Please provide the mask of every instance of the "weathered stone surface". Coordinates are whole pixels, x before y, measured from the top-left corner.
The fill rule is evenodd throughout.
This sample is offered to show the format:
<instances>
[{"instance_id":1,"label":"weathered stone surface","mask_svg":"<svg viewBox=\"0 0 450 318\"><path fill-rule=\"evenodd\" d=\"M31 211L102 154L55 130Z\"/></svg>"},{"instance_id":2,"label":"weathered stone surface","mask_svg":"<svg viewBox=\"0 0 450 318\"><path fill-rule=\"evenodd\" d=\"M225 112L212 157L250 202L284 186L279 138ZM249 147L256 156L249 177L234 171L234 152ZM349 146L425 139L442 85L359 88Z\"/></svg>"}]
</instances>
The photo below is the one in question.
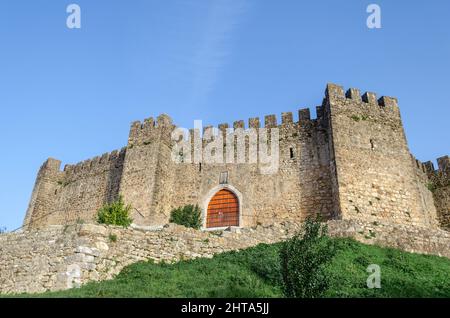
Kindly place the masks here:
<instances>
[{"instance_id":1,"label":"weathered stone surface","mask_svg":"<svg viewBox=\"0 0 450 318\"><path fill-rule=\"evenodd\" d=\"M449 174L440 172L439 176L425 173L425 167L410 156L396 98L382 97L378 100L375 93L365 93L362 97L359 90L350 88L345 95L343 87L329 83L322 105L317 107L317 119L310 119L309 109L300 109L298 121L294 121L290 112L283 113L279 124L275 115L265 116L265 128L279 128L279 170L272 174L262 174L258 163L237 164L177 163L170 159L173 145L171 134L175 126L167 115L160 115L156 121L152 118L131 125L127 147L74 165L68 165L60 172L60 161L48 158L39 171L24 223L29 229L55 224L74 224L81 220L88 223L94 222L97 210L103 205L117 198L120 193L134 208L132 212L136 229L147 230L167 223L171 209L190 204L198 204L205 215L212 191L220 190L219 177L222 172L228 172L227 184L240 199L240 226L266 225L286 220L299 221L310 215L320 214L326 219L346 219L377 220L435 228L440 223L444 227L449 225ZM448 157L442 157L439 171L449 170ZM428 184L439 180L440 186L433 194L430 190ZM252 118L249 122L251 127L259 127L259 118ZM245 128L244 120L236 121L235 128ZM226 135L225 128L231 125L221 124L221 132ZM247 152L249 152L249 141L245 142ZM192 137L199 133L191 130ZM224 148L224 160L228 156ZM210 142L203 140L205 146Z\"/></svg>"},{"instance_id":2,"label":"weathered stone surface","mask_svg":"<svg viewBox=\"0 0 450 318\"><path fill-rule=\"evenodd\" d=\"M90 227L80 226L72 227L68 230L63 227L49 228L0 235L0 293L43 292L49 290L59 290L77 287L87 282L113 278L124 267L135 262L149 260L171 262L200 257L211 258L214 254L246 248L261 243L274 243L288 239L300 229L300 224L284 222L270 225L239 229L238 231L219 231L211 232L194 230L171 224L160 229L146 231L102 226ZM435 254L450 258L450 233L443 230L384 222L366 222L359 220L333 220L328 222L330 235L338 237L352 237L365 243L392 247L418 253ZM116 242L109 241L109 236L113 232L119 237ZM50 240L59 241L58 248L48 243ZM82 245L78 245L81 236L83 240Z\"/></svg>"},{"instance_id":3,"label":"weathered stone surface","mask_svg":"<svg viewBox=\"0 0 450 318\"><path fill-rule=\"evenodd\" d=\"M309 110L301 109L297 123L289 112L282 114L280 124L274 114L264 117L265 128L279 128L279 168L274 174L262 174L259 163L234 164L178 163L171 160L173 144L171 133L175 127L167 114L132 124L126 148L60 169L61 161L48 158L39 171L24 222L26 232L0 235L0 291L39 291L68 288L90 280L107 279L118 273L123 266L140 260L175 261L185 258L208 257L220 252L247 247L262 242L270 243L286 239L303 219L312 215L320 215L329 222L334 236L353 236L361 241L449 257L449 234L438 228L450 229L450 160L447 155L438 159L439 169L435 171L432 162L422 164L410 154L396 98L388 97L377 98L375 93L360 94L359 89L349 89L346 94L341 86L328 84L322 104L316 107L317 119L311 119ZM172 209L189 204L199 204L205 218L210 198L223 187L235 193L239 201L240 227L225 231L201 232L167 223ZM96 212L102 206L120 195L132 206L134 223L130 229L95 225ZM248 122L251 127L260 127L260 119L254 117ZM243 120L235 122L234 128L246 128ZM219 184L224 171L227 176L226 184ZM220 132L225 135L227 124L222 124ZM247 154L251 143L248 139L245 143ZM117 236L117 242L111 242L110 235ZM190 136L198 135L199 131L191 130ZM209 145L209 141L203 140L200 144Z\"/></svg>"},{"instance_id":4,"label":"weathered stone surface","mask_svg":"<svg viewBox=\"0 0 450 318\"><path fill-rule=\"evenodd\" d=\"M430 162L421 165L422 170L426 170L428 174L428 187L432 190L435 204L436 205L438 220L442 227L450 231L450 160L449 156L445 156L438 159L438 169L434 170L433 164Z\"/></svg>"}]
</instances>

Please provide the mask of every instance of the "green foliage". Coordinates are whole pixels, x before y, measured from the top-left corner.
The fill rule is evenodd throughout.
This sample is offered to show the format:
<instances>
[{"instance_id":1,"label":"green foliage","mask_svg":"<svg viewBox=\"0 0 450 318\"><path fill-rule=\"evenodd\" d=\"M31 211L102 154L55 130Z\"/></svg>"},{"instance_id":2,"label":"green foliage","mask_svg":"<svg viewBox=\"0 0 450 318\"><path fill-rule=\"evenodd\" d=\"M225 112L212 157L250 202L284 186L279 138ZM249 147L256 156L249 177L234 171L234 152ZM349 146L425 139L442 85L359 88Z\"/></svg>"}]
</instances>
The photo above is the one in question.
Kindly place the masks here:
<instances>
[{"instance_id":1,"label":"green foliage","mask_svg":"<svg viewBox=\"0 0 450 318\"><path fill-rule=\"evenodd\" d=\"M308 218L302 226L302 230L291 239L285 242L280 250L281 272L283 279L283 291L287 297L314 298L321 297L329 286L329 277L325 270L325 266L330 263L335 253L334 241L327 237L327 228L318 221Z\"/></svg>"},{"instance_id":2,"label":"green foliage","mask_svg":"<svg viewBox=\"0 0 450 318\"><path fill-rule=\"evenodd\" d=\"M355 115L352 115L351 118L352 119L356 122L359 122L360 120L359 116Z\"/></svg>"},{"instance_id":3,"label":"green foliage","mask_svg":"<svg viewBox=\"0 0 450 318\"><path fill-rule=\"evenodd\" d=\"M436 186L433 182L429 182L428 184L427 182L427 187L429 191L434 192L436 191Z\"/></svg>"},{"instance_id":4,"label":"green foliage","mask_svg":"<svg viewBox=\"0 0 450 318\"><path fill-rule=\"evenodd\" d=\"M77 218L76 223L77 224L84 224L85 222L83 219L79 218Z\"/></svg>"},{"instance_id":5,"label":"green foliage","mask_svg":"<svg viewBox=\"0 0 450 318\"><path fill-rule=\"evenodd\" d=\"M115 234L109 234L108 239L109 237L109 241L114 243L117 242L117 235Z\"/></svg>"},{"instance_id":6,"label":"green foliage","mask_svg":"<svg viewBox=\"0 0 450 318\"><path fill-rule=\"evenodd\" d=\"M36 294L11 295L11 297L163 297L203 298L208 297L234 298L283 297L283 283L280 274L280 264L279 253L283 243L269 245L263 244L245 250L223 253L210 259L201 258L170 264L147 262L139 262L124 268L120 274L112 280L99 282L91 282L79 288L65 291ZM330 285L323 297L335 297L450 297L450 260L443 257L414 254L392 249L367 245L348 239L334 239L337 254L326 267L326 273L330 278ZM366 283L369 274L366 270L370 264L379 264L382 270L381 283L382 289L368 289Z\"/></svg>"},{"instance_id":7,"label":"green foliage","mask_svg":"<svg viewBox=\"0 0 450 318\"><path fill-rule=\"evenodd\" d=\"M133 220L129 216L131 209L131 205L125 205L122 196L118 196L120 197L114 202L106 205L99 210L97 216L97 221L101 224L116 225L120 226L127 227L131 224Z\"/></svg>"},{"instance_id":8,"label":"green foliage","mask_svg":"<svg viewBox=\"0 0 450 318\"><path fill-rule=\"evenodd\" d=\"M191 205L186 205L186 206L179 208L171 210L170 218L169 222L177 224L196 229L200 228L202 224L201 217L201 212L200 208L196 205L195 206Z\"/></svg>"}]
</instances>

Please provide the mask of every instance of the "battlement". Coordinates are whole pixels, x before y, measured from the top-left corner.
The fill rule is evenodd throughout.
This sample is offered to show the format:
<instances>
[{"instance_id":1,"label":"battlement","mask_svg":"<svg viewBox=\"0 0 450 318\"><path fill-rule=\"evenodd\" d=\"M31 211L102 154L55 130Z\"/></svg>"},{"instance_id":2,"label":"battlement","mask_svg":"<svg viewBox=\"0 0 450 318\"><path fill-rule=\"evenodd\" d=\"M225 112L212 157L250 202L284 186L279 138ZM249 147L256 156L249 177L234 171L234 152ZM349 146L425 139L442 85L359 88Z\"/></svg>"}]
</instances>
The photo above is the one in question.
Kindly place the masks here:
<instances>
[{"instance_id":1,"label":"battlement","mask_svg":"<svg viewBox=\"0 0 450 318\"><path fill-rule=\"evenodd\" d=\"M281 112L281 122L278 121L277 116L278 115L272 114L264 116L264 123L262 126L260 117L254 117L250 118L246 121L242 120L238 120L234 121L232 125L226 123L222 123L218 125L218 130L224 132L229 128L237 129L262 128L271 128L280 127L278 128L299 124L303 124L306 122L311 122L315 121L323 116L323 107L318 105L316 111L318 115L316 119L311 119L310 110L309 108L300 109L298 112L298 120L294 122L293 112ZM208 129L213 127L212 125L208 125L203 127L203 133ZM193 134L194 129L189 129L189 131Z\"/></svg>"},{"instance_id":2,"label":"battlement","mask_svg":"<svg viewBox=\"0 0 450 318\"><path fill-rule=\"evenodd\" d=\"M424 168L425 172L429 173L427 174L434 173L438 173L440 172L445 173L449 173L450 171L450 157L447 155L437 159L438 167L438 169L435 169L433 162L429 161L426 162L422 164Z\"/></svg>"},{"instance_id":3,"label":"battlement","mask_svg":"<svg viewBox=\"0 0 450 318\"><path fill-rule=\"evenodd\" d=\"M428 174L431 168L433 172L434 170L434 168L432 163L431 162L427 162L423 163L414 156L415 155L410 154L413 165L417 170L419 172L423 174Z\"/></svg>"},{"instance_id":4,"label":"battlement","mask_svg":"<svg viewBox=\"0 0 450 318\"><path fill-rule=\"evenodd\" d=\"M376 105L380 107L387 108L398 108L398 102L397 98L393 97L383 96L377 99L377 94L373 92L366 92L361 95L360 90L356 88L349 88L345 93L343 87L335 84L329 83L325 91L325 95L328 100L350 100L359 103L364 103L370 105Z\"/></svg>"},{"instance_id":5,"label":"battlement","mask_svg":"<svg viewBox=\"0 0 450 318\"><path fill-rule=\"evenodd\" d=\"M49 158L42 164L41 169L41 170L54 171L60 171L61 163L61 161L53 158Z\"/></svg>"},{"instance_id":6,"label":"battlement","mask_svg":"<svg viewBox=\"0 0 450 318\"><path fill-rule=\"evenodd\" d=\"M156 120L152 117L146 119L145 118L143 122L139 121L132 122L129 135L129 143L133 144L133 143L138 141L142 138L147 138L158 134L162 130L167 129L171 129L174 127L172 123L172 119L166 114L160 114L156 119Z\"/></svg>"},{"instance_id":7,"label":"battlement","mask_svg":"<svg viewBox=\"0 0 450 318\"><path fill-rule=\"evenodd\" d=\"M216 129L209 125L188 130L191 138L175 145L174 125L171 118L164 114L131 123L127 147L74 164L66 165L61 172L61 161L50 158L43 164L36 180L25 223L37 227L41 225L74 223L78 219L94 221L99 208L121 195L126 203L134 206L133 217L139 225L165 224L171 209L189 204L202 205L204 221L208 227L208 201L218 188L235 189L240 206L239 226L253 226L258 223L270 222L274 217L299 221L310 215L319 213L326 218L381 220L391 220L395 223L434 226L436 207L446 221L450 161L448 156L438 158L437 173L432 162L421 162L410 155L399 111L396 98L383 96L379 99L374 92L361 93L356 87L346 90L340 85L328 84L320 106L315 107L316 116L311 116L311 109L300 107L297 113L290 111L219 124ZM189 134L185 129L178 129L176 133ZM50 211L57 211L49 217L41 218Z\"/></svg>"},{"instance_id":8,"label":"battlement","mask_svg":"<svg viewBox=\"0 0 450 318\"><path fill-rule=\"evenodd\" d=\"M162 114L158 116L156 120L152 117L146 119L145 118L143 122L139 121L136 121L132 123L131 127L137 130L150 129L162 127L168 127L172 124L172 120L171 117L166 114Z\"/></svg>"},{"instance_id":9,"label":"battlement","mask_svg":"<svg viewBox=\"0 0 450 318\"><path fill-rule=\"evenodd\" d=\"M437 159L439 170L442 172L446 172L450 171L450 158L447 154L447 156L444 156Z\"/></svg>"},{"instance_id":10,"label":"battlement","mask_svg":"<svg viewBox=\"0 0 450 318\"><path fill-rule=\"evenodd\" d=\"M120 158L124 159L126 151L126 147L119 150L115 150L109 153L105 153L101 156L97 156L93 158L71 165L65 165L64 170L63 170L67 175L76 174L87 171L92 170L102 169L106 167L107 168L112 164L116 163Z\"/></svg>"}]
</instances>

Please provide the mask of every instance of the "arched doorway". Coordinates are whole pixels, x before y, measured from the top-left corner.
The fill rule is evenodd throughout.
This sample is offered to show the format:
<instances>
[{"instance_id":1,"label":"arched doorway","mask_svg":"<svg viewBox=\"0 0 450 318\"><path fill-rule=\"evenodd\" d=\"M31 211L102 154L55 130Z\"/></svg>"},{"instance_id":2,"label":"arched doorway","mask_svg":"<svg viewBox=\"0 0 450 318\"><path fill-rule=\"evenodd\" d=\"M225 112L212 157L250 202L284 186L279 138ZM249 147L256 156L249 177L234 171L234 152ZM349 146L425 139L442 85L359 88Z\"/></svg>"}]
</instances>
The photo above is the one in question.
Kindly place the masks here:
<instances>
[{"instance_id":1,"label":"arched doorway","mask_svg":"<svg viewBox=\"0 0 450 318\"><path fill-rule=\"evenodd\" d=\"M236 195L231 191L227 189L221 189L212 197L208 204L206 222L206 228L212 228L234 226L239 226L239 201Z\"/></svg>"}]
</instances>

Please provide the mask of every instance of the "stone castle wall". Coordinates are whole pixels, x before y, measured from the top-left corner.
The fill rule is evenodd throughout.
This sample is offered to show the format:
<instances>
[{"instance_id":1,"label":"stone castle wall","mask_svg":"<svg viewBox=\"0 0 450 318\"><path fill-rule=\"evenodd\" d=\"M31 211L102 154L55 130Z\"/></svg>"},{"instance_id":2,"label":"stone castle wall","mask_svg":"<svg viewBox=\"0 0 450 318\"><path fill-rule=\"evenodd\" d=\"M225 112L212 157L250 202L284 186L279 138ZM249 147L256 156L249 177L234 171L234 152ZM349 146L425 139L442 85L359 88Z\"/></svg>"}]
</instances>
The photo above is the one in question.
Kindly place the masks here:
<instances>
[{"instance_id":1,"label":"stone castle wall","mask_svg":"<svg viewBox=\"0 0 450 318\"><path fill-rule=\"evenodd\" d=\"M79 219L89 223L95 220L97 209L123 194L125 202L133 206L132 216L136 224L145 225L165 224L168 220L171 209L189 204L198 204L205 214L210 197L221 188L228 188L238 196L240 205L241 226L265 225L285 220L299 221L310 215L320 214L326 219L386 220L401 224L434 227L448 219L448 187L440 187L433 193L429 186L431 176L412 159L408 148L396 99L388 97L377 99L374 93L365 93L362 97L357 89L349 89L345 95L342 87L329 83L322 106L317 107L317 119L310 119L309 109L301 109L295 122L292 113L283 113L279 123L275 115L266 115L262 124L259 118L249 118L247 127L242 120L232 123L234 128L279 128L279 169L273 174L261 174L261 162L240 164L177 163L172 160L173 141L170 135L176 127L167 115L160 115L156 120L152 118L132 124L127 146L121 150L71 166L67 166L61 172L59 160L49 159L39 172L24 224L30 228L74 223ZM228 172L228 183L219 185L219 177L222 172ZM215 137L210 141L202 141L203 145L214 149ZM219 128L223 135L229 124L221 124ZM250 144L248 139L245 143L247 153ZM441 174L441 178L448 180L448 174ZM227 157L227 149L223 149L223 158ZM199 133L191 130L189 136ZM197 151L193 146L191 153Z\"/></svg>"},{"instance_id":2,"label":"stone castle wall","mask_svg":"<svg viewBox=\"0 0 450 318\"><path fill-rule=\"evenodd\" d=\"M438 170L434 170L434 166L431 162L427 162L423 164L423 169L427 171L429 180L428 183L429 187L432 191L437 211L438 219L442 227L450 230L450 158L447 156L443 156L445 157L438 158Z\"/></svg>"},{"instance_id":3,"label":"stone castle wall","mask_svg":"<svg viewBox=\"0 0 450 318\"><path fill-rule=\"evenodd\" d=\"M333 150L332 164L334 169L335 208L343 219L359 219L368 221L383 220L403 224L437 227L436 211L431 193L424 182L420 182L409 151L396 98L382 97L378 100L375 93L366 92L362 97L358 89L349 89L345 94L342 87L330 84L327 88L324 104L326 114L331 128L329 132Z\"/></svg>"},{"instance_id":4,"label":"stone castle wall","mask_svg":"<svg viewBox=\"0 0 450 318\"><path fill-rule=\"evenodd\" d=\"M34 227L40 227L53 224L69 224L74 223L78 220L94 220L97 210L104 204L117 198L121 179L126 150L122 149L80 163L76 165L68 165L60 172L61 161L53 159L47 160L41 168L38 176L30 205L27 212L24 224L30 224Z\"/></svg>"},{"instance_id":5,"label":"stone castle wall","mask_svg":"<svg viewBox=\"0 0 450 318\"><path fill-rule=\"evenodd\" d=\"M86 224L67 226L51 226L44 229L27 231L20 233L0 234L0 293L31 293L60 290L76 287L91 281L111 279L126 266L139 261L147 260L172 262L200 257L209 258L218 253L246 248L262 243L273 243L286 240L299 230L299 223L283 222L249 228L210 232L195 230L172 224L151 228L123 228ZM337 237L352 237L361 242L402 249L411 252L440 255L450 258L450 233L441 230L382 222L371 223L358 220L333 220L328 222L330 235ZM116 240L110 238L115 234Z\"/></svg>"},{"instance_id":6,"label":"stone castle wall","mask_svg":"<svg viewBox=\"0 0 450 318\"><path fill-rule=\"evenodd\" d=\"M258 224L270 224L275 221L290 220L302 220L309 215L320 214L326 219L331 218L332 204L332 192L330 180L328 136L326 132L326 121L321 117L311 120L308 108L299 111L299 121L293 122L292 113L283 113L281 123L277 123L276 115L265 116L264 128L279 128L280 161L278 171L273 174L262 174L259 163L248 163L248 141L246 146L247 156L245 164L176 163L171 159L173 143L171 133L175 127L168 116L162 114L156 121L152 118L132 124L127 148L71 166L66 166L63 171L59 171L60 162L50 158L40 171L51 176L48 180L48 189L33 192L33 196L48 198L46 205L41 207L31 204L24 223L34 227L41 227L47 225L72 224L79 220L90 222L95 220L97 210L104 204L110 202L120 194L133 206L132 216L136 224L155 225L168 222L171 209L188 204L197 204L205 210L208 198L222 187L227 187L240 195L242 203L242 226L252 226ZM227 185L219 185L219 175L225 171L229 174ZM251 118L249 122L249 128L260 128L259 118ZM245 128L243 121L235 121L233 128ZM38 178L37 183L40 187L43 178ZM223 157L228 156L224 148ZM220 127L228 127L223 123Z\"/></svg>"},{"instance_id":7,"label":"stone castle wall","mask_svg":"<svg viewBox=\"0 0 450 318\"><path fill-rule=\"evenodd\" d=\"M279 171L274 174L261 174L259 164L226 164L220 165L200 164L174 164L170 170L174 175L168 179L174 181L167 187L172 190L167 198L168 208L165 213L170 213L170 208L181 206L187 203L192 204L199 204L202 209L206 210L209 198L220 189L219 180L220 173L226 171L228 175L228 187L242 196L242 226L252 226L258 224L269 224L286 220L303 220L307 215L322 214L326 220L330 218L331 204L331 190L329 166L329 158L327 138L323 128L321 118L312 121L305 111L301 110L301 121L293 122L291 113L283 113L283 121L278 124L274 115L266 116L264 128L279 127L280 149ZM238 121L232 126L244 128L243 121ZM250 118L248 127L259 128L259 126L250 126L255 120ZM226 156L226 150L223 155Z\"/></svg>"}]
</instances>

